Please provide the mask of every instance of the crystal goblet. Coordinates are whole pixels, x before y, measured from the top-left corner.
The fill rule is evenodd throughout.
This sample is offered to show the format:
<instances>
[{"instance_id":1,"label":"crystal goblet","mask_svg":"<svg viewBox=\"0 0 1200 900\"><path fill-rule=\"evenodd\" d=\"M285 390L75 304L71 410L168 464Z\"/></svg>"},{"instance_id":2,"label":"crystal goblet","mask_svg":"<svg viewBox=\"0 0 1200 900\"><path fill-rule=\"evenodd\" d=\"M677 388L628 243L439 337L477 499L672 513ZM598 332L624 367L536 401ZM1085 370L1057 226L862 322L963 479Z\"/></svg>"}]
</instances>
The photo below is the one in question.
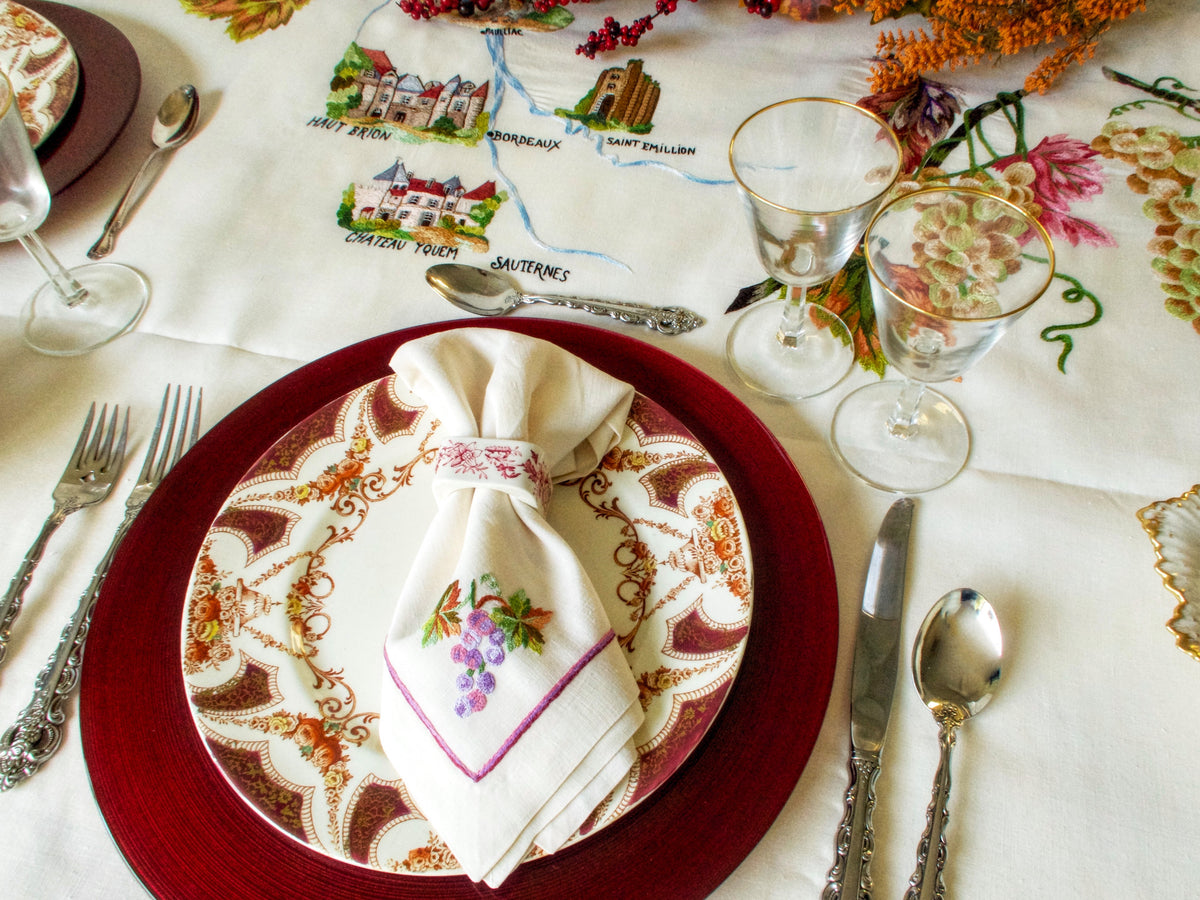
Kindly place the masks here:
<instances>
[{"instance_id":1,"label":"crystal goblet","mask_svg":"<svg viewBox=\"0 0 1200 900\"><path fill-rule=\"evenodd\" d=\"M1055 252L1047 231L1021 207L979 189L939 185L904 194L884 205L866 230L865 253L881 347L888 362L905 376L904 382L883 381L855 390L840 402L832 423L832 445L849 469L872 486L895 492L916 493L940 487L964 467L970 450L970 433L963 415L947 398L926 385L956 378L978 362L1045 291L1054 276Z\"/></svg>"},{"instance_id":2,"label":"crystal goblet","mask_svg":"<svg viewBox=\"0 0 1200 900\"><path fill-rule=\"evenodd\" d=\"M790 399L810 397L828 390L847 374L855 357L849 329L833 311L807 301L807 290L830 279L840 270L859 243L866 225L899 174L902 153L895 133L883 119L856 105L828 98L808 97L779 102L754 113L736 130L729 147L731 167L750 220L760 261L771 276L792 290L783 300L759 303L741 315L727 337L726 354L733 369L747 385L769 395Z\"/></svg>"},{"instance_id":3,"label":"crystal goblet","mask_svg":"<svg viewBox=\"0 0 1200 900\"><path fill-rule=\"evenodd\" d=\"M17 239L43 269L49 279L28 299L22 315L25 341L35 350L52 355L75 355L94 349L127 331L140 317L150 294L145 279L130 267L111 263L88 264L67 271L35 233L50 211L50 194L19 111L16 94L9 79L0 71L0 241Z\"/></svg>"}]
</instances>

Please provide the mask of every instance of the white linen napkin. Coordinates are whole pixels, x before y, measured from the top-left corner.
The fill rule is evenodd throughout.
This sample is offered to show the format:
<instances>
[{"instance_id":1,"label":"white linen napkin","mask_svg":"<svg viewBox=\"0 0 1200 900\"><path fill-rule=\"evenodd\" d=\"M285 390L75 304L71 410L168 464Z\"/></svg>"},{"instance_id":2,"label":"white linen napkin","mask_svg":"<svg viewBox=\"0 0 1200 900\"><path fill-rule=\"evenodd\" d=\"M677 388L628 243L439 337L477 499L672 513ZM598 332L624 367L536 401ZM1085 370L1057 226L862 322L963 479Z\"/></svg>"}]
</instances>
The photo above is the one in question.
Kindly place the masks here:
<instances>
[{"instance_id":1,"label":"white linen napkin","mask_svg":"<svg viewBox=\"0 0 1200 900\"><path fill-rule=\"evenodd\" d=\"M592 470L621 436L634 390L548 342L501 330L475 328L444 332L404 344L392 359L392 368L443 424L433 486L439 507L399 598L386 640L380 731L383 746L420 809L471 878L497 887L535 844L547 853L558 849L637 760L631 739L643 719L636 683L592 585L570 547L543 517L553 481L577 478Z\"/></svg>"}]
</instances>

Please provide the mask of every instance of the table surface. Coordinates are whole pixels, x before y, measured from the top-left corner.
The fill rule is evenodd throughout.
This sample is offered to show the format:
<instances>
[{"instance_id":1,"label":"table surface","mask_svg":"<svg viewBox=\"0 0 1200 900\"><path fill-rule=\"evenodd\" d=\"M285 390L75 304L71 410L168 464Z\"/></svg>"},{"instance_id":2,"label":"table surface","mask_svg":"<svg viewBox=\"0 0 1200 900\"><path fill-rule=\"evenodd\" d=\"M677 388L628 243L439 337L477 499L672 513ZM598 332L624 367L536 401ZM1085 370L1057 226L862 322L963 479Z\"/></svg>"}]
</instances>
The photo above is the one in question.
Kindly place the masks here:
<instances>
[{"instance_id":1,"label":"table surface","mask_svg":"<svg viewBox=\"0 0 1200 900\"><path fill-rule=\"evenodd\" d=\"M634 47L587 60L573 49L608 14L627 21L652 9L613 0L572 6L576 21L563 32L490 35L446 22L413 23L379 0L314 0L277 28L234 42L225 26L169 3L98 0L76 4L114 23L138 50L142 91L129 125L96 165L57 197L41 235L66 264L79 264L150 145L150 126L161 99L180 83L196 84L205 107L198 136L169 158L111 257L140 269L152 285L151 305L133 332L83 358L46 358L23 346L18 312L41 274L16 243L0 246L0 472L6 485L0 578L15 570L50 508L50 493L90 401L120 402L134 408L132 459L141 457L164 384L202 384L209 425L303 364L355 342L412 325L462 317L424 285L424 268L451 252L422 241L356 242L336 216L344 192L401 162L414 179L460 180L466 191L492 182L505 196L481 243L458 245L456 261L509 268L526 288L693 307L709 321L693 334L673 338L579 313L533 308L518 315L574 318L632 335L680 357L724 384L767 424L793 458L822 516L837 571L841 617L833 694L815 750L786 808L714 897L818 897L831 862L847 776L849 678L855 627L872 539L892 496L861 484L837 463L826 436L838 400L880 376L858 367L830 393L803 402L772 401L741 386L722 358L734 296L763 278L727 167L727 136L753 109L790 96L866 97L870 55L882 30L863 14L811 23L748 16L731 2L683 4ZM1194 810L1200 779L1185 758L1200 732L1189 697L1200 670L1165 625L1175 607L1136 512L1200 483L1200 335L1192 321L1168 310L1154 242L1170 231L1125 160L1099 152L1108 123L1172 131L1184 146L1200 132L1197 67L1184 36L1200 26L1200 10L1159 1L1107 33L1089 64L1070 68L1048 94L1026 96L989 118L989 136L970 149L999 173L1012 153L1028 152L1055 235L1061 277L995 350L960 380L943 386L971 421L974 445L967 469L949 485L919 497L901 641L909 648L927 609L947 590L970 585L992 600L1005 629L1005 676L993 704L959 733L950 806L948 891L973 898L1192 896L1200 829ZM72 699L64 747L35 779L0 798L0 833L10 897L145 897L112 841L91 796ZM398 73L487 86L491 137L476 144L421 142L327 120L330 75L350 43L385 48ZM136 471L126 471L111 501L70 517L54 539L31 585L0 680L0 722L15 718L118 522ZM936 726L913 689L904 652L876 805L875 895L900 897L913 866L937 759ZM604 69L639 59L660 90L651 133L582 131L552 111L576 106ZM962 111L1019 88L1036 54L933 75L957 91ZM153 723L129 721L129 740L153 740ZM964 145L944 168L966 169ZM1184 222L1197 221L1193 205L1176 205Z\"/></svg>"}]
</instances>

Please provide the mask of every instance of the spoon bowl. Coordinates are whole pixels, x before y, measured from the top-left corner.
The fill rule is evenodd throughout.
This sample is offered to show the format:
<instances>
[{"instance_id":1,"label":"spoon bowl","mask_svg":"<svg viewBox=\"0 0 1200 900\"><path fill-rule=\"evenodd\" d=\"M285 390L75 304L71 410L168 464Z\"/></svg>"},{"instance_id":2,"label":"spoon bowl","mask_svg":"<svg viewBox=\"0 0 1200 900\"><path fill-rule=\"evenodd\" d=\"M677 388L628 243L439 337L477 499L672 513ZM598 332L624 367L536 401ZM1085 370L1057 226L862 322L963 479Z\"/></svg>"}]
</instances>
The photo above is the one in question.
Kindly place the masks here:
<instances>
[{"instance_id":1,"label":"spoon bowl","mask_svg":"<svg viewBox=\"0 0 1200 900\"><path fill-rule=\"evenodd\" d=\"M673 335L689 331L704 323L704 319L695 313L682 307L655 307L639 304L597 300L566 296L521 293L507 278L492 271L464 264L440 264L428 268L425 279L443 297L459 308L477 315L490 316L503 315L523 305L541 303L581 310L632 324L642 324L664 334Z\"/></svg>"},{"instance_id":2,"label":"spoon bowl","mask_svg":"<svg viewBox=\"0 0 1200 900\"><path fill-rule=\"evenodd\" d=\"M156 115L151 131L151 139L157 149L171 149L188 141L194 132L199 116L199 98L193 85L185 84L174 90L165 98Z\"/></svg>"},{"instance_id":3,"label":"spoon bowl","mask_svg":"<svg viewBox=\"0 0 1200 900\"><path fill-rule=\"evenodd\" d=\"M506 314L522 304L520 292L504 278L490 271L467 265L457 264L439 264L428 269L426 275L427 282L440 294L460 309L479 315L490 316Z\"/></svg>"},{"instance_id":4,"label":"spoon bowl","mask_svg":"<svg viewBox=\"0 0 1200 900\"><path fill-rule=\"evenodd\" d=\"M937 716L942 709L948 714L953 710L964 720L981 711L991 699L1001 677L1002 635L994 609L984 597L969 587L947 593L928 613L914 644L912 665L915 684L923 701Z\"/></svg>"},{"instance_id":5,"label":"spoon bowl","mask_svg":"<svg viewBox=\"0 0 1200 900\"><path fill-rule=\"evenodd\" d=\"M160 106L151 129L151 139L155 148L142 164L116 207L106 223L101 236L86 255L92 259L100 259L112 252L117 235L123 227L136 202L144 192L142 186L152 162L163 152L174 149L187 142L193 135L199 119L200 106L198 94L192 85L186 84L177 88L168 95Z\"/></svg>"},{"instance_id":6,"label":"spoon bowl","mask_svg":"<svg viewBox=\"0 0 1200 900\"><path fill-rule=\"evenodd\" d=\"M914 644L912 662L914 680L923 702L930 708L939 727L940 758L925 830L919 847L917 865L905 895L905 900L932 900L945 896L943 870L947 855L945 833L951 777L950 761L958 727L985 707L991 699L1000 680L1003 648L1001 630L994 609L982 595L968 587L946 593L930 610L920 628Z\"/></svg>"}]
</instances>

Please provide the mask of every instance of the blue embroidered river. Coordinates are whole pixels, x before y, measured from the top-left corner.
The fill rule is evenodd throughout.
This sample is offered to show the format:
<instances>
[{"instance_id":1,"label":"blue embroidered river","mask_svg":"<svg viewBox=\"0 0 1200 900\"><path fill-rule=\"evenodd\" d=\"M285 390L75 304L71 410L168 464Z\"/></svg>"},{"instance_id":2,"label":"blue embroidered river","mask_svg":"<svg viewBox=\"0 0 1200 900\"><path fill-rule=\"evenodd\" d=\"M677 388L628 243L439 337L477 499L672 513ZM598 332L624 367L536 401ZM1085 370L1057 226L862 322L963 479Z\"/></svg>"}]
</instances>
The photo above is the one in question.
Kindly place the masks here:
<instances>
[{"instance_id":1,"label":"blue embroidered river","mask_svg":"<svg viewBox=\"0 0 1200 900\"><path fill-rule=\"evenodd\" d=\"M558 116L552 111L542 109L507 66L504 50L504 35L491 33L485 35L488 50L493 63L495 92L490 114L492 126L496 126L507 89L510 88L525 101L531 114L552 119L561 124L565 135L591 142L598 156L615 167L650 167L663 169L698 184L723 185L731 183L728 179L707 179L698 177L655 159L622 160L614 154L604 152L604 136L593 132L581 123ZM630 271L627 265L606 255L587 249L550 246L538 237L527 209L521 199L519 189L504 173L500 166L495 141L486 137L495 173L504 183L530 237L542 249L553 252L576 254L600 259Z\"/></svg>"},{"instance_id":2,"label":"blue embroidered river","mask_svg":"<svg viewBox=\"0 0 1200 900\"><path fill-rule=\"evenodd\" d=\"M505 35L495 32L483 34L493 66L493 100L489 111L491 130L499 127L501 109L509 89L525 102L531 115L555 120L570 139L590 142L598 157L616 168L648 167L661 169L697 184L729 185L730 179L706 179L689 173L657 159L623 160L611 153L606 153L604 135L595 133L581 123L555 115L553 110L542 109L509 68L505 56ZM517 184L505 173L500 164L495 140L490 136L485 136L497 182L502 183L527 233L536 246L547 252L577 255L600 260L628 271L632 271L628 265L608 255L586 248L554 246L540 238ZM359 34L370 19L384 9L391 6L394 0L386 0L365 16L359 28Z\"/></svg>"}]
</instances>

